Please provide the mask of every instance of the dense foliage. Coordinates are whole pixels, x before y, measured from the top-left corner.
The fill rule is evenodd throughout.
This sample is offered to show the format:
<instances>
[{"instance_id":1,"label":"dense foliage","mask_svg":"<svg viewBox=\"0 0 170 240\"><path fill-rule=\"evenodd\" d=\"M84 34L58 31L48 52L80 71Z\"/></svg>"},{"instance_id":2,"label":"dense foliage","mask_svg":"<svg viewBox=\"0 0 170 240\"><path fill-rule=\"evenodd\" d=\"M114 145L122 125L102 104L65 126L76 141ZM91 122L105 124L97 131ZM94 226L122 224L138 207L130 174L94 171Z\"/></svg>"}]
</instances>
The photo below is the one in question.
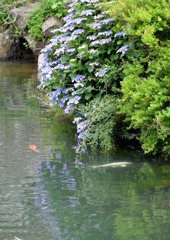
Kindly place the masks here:
<instances>
[{"instance_id":1,"label":"dense foliage","mask_svg":"<svg viewBox=\"0 0 170 240\"><path fill-rule=\"evenodd\" d=\"M65 24L59 29L57 29L57 36L51 40L50 44L43 50L44 54L44 60L39 67L41 71L42 79L41 87L48 89L50 98L52 104L57 104L64 109L65 113L73 112L76 116L73 122L77 124L78 138L83 139L86 144L89 144L93 147L98 147L104 150L109 150L114 147L113 134L115 130L115 110L117 103L115 97L119 95L116 89L120 84L122 77L122 67L123 57L128 49L124 31L113 33L112 28L114 25L114 19L109 17L108 13L102 11L97 3L102 2L97 0L93 1L85 0L80 1L74 0L69 4L68 15L64 18ZM101 135L101 128L103 130ZM94 114L96 114L94 119Z\"/></svg>"},{"instance_id":2,"label":"dense foliage","mask_svg":"<svg viewBox=\"0 0 170 240\"><path fill-rule=\"evenodd\" d=\"M33 0L1 0L0 11L0 21L1 27L0 25L0 30L3 29L4 29L8 28L11 23L12 23L9 15L9 11L14 8L16 8L24 5L28 3L32 3L37 1Z\"/></svg>"},{"instance_id":3,"label":"dense foliage","mask_svg":"<svg viewBox=\"0 0 170 240\"><path fill-rule=\"evenodd\" d=\"M37 0L39 1L33 0L2 0L2 2L0 8L0 21L2 30L7 28L12 25L13 22L11 20L9 15L9 11L14 8L18 8L19 7L27 5L25 4L35 3L39 3L39 6L33 10L32 14L27 24L28 29L27 29L30 36L34 39L38 40L42 40L43 38L42 29L42 25L45 20L49 17L51 16L55 16L59 18L61 18L66 14L67 2L70 0L58 0L60 1L52 0ZM17 32L17 30L15 27L15 31Z\"/></svg>"},{"instance_id":4,"label":"dense foliage","mask_svg":"<svg viewBox=\"0 0 170 240\"><path fill-rule=\"evenodd\" d=\"M140 141L145 152L161 152L170 153L170 70L169 66L170 58L170 20L169 1L164 0L152 1L117 0L115 5L113 2L109 7L111 16L113 16L119 20L117 25L118 29L123 23L131 45L131 49L128 53L128 60L124 66L124 78L122 84L122 97L120 111L121 113L126 114L126 121L129 121L129 128L138 129L138 138Z\"/></svg>"},{"instance_id":5,"label":"dense foliage","mask_svg":"<svg viewBox=\"0 0 170 240\"><path fill-rule=\"evenodd\" d=\"M58 18L62 18L66 13L66 2L67 4L68 0L58 0L60 1L52 0L40 0L40 4L38 8L34 10L28 22L28 26L29 30L28 31L30 35L33 39L40 40L41 40L43 36L42 31L42 25L44 21L45 20L50 17L52 16L56 16Z\"/></svg>"},{"instance_id":6,"label":"dense foliage","mask_svg":"<svg viewBox=\"0 0 170 240\"><path fill-rule=\"evenodd\" d=\"M170 72L169 68L170 54L170 42L169 38L170 22L169 1L161 0L155 2L151 1L120 0L114 1L103 1L73 0L68 6L68 15L64 18L65 24L56 32L57 36L51 40L50 44L44 49L44 62L40 69L42 73L42 82L40 87L47 88L52 104L57 104L65 110L65 113L73 112L75 117L74 121L77 125L78 138L83 139L82 144L89 145L106 150L114 149L115 143L115 137L118 130L121 136L125 136L129 139L133 137L139 140L145 152L159 152L170 153L170 109L169 105L170 101ZM124 123L121 121L124 117Z\"/></svg>"}]
</instances>

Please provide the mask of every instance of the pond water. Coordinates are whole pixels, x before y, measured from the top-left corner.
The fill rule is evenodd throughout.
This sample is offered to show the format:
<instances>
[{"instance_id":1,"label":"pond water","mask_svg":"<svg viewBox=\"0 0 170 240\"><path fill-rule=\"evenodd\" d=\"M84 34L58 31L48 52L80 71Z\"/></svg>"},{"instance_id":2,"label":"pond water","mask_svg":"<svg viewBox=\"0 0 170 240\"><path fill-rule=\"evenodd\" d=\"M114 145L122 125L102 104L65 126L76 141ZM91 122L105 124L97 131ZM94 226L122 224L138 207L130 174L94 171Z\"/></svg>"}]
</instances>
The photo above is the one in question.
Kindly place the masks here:
<instances>
[{"instance_id":1,"label":"pond water","mask_svg":"<svg viewBox=\"0 0 170 240\"><path fill-rule=\"evenodd\" d=\"M120 151L114 154L88 153L78 156L75 151L76 140L75 129L67 118L59 115L55 117L49 113L48 108L35 97L37 81L36 65L32 63L8 62L0 62L0 240L88 240L168 240L170 235L170 166L165 162L161 165L155 164L154 159L146 159L137 152ZM126 166L104 167L97 166L113 162L126 162L131 163Z\"/></svg>"}]
</instances>

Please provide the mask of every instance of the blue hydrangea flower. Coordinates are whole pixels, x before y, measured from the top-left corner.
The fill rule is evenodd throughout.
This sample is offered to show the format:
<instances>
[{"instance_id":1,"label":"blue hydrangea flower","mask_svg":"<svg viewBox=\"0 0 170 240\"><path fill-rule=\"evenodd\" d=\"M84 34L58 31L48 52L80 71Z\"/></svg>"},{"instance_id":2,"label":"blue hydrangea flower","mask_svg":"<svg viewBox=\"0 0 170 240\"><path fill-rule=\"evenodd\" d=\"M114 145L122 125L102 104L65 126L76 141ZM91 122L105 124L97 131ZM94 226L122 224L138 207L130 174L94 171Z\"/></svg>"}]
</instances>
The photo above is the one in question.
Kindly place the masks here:
<instances>
[{"instance_id":1,"label":"blue hydrangea flower","mask_svg":"<svg viewBox=\"0 0 170 240\"><path fill-rule=\"evenodd\" d=\"M92 27L93 25L93 29L97 30L100 29L101 29L102 25L99 21L99 23L97 22L98 23L93 23Z\"/></svg>"},{"instance_id":2,"label":"blue hydrangea flower","mask_svg":"<svg viewBox=\"0 0 170 240\"><path fill-rule=\"evenodd\" d=\"M83 121L77 124L77 131L78 133L82 132L86 129L88 124L89 124L89 120L84 120L86 121Z\"/></svg>"},{"instance_id":3,"label":"blue hydrangea flower","mask_svg":"<svg viewBox=\"0 0 170 240\"><path fill-rule=\"evenodd\" d=\"M88 18L79 18L81 17L77 18L71 21L74 23L78 25L79 24L83 21L87 19Z\"/></svg>"},{"instance_id":4,"label":"blue hydrangea flower","mask_svg":"<svg viewBox=\"0 0 170 240\"><path fill-rule=\"evenodd\" d=\"M113 34L113 33L110 29L110 31L99 32L98 35L99 36L109 36Z\"/></svg>"},{"instance_id":5,"label":"blue hydrangea flower","mask_svg":"<svg viewBox=\"0 0 170 240\"><path fill-rule=\"evenodd\" d=\"M124 46L119 49L118 49L116 53L120 53L125 54L129 48L129 45L126 45Z\"/></svg>"},{"instance_id":6,"label":"blue hydrangea flower","mask_svg":"<svg viewBox=\"0 0 170 240\"><path fill-rule=\"evenodd\" d=\"M105 16L103 14L99 14L96 16L94 16L94 20L97 20L103 18Z\"/></svg>"},{"instance_id":7,"label":"blue hydrangea flower","mask_svg":"<svg viewBox=\"0 0 170 240\"><path fill-rule=\"evenodd\" d=\"M53 65L61 63L62 58L59 58L55 60L51 62L50 61L50 66L54 66Z\"/></svg>"},{"instance_id":8,"label":"blue hydrangea flower","mask_svg":"<svg viewBox=\"0 0 170 240\"><path fill-rule=\"evenodd\" d=\"M74 48L70 48L66 50L68 51L66 52L71 53L76 51L76 49Z\"/></svg>"},{"instance_id":9,"label":"blue hydrangea flower","mask_svg":"<svg viewBox=\"0 0 170 240\"><path fill-rule=\"evenodd\" d=\"M93 62L88 65L92 66L99 66L99 62Z\"/></svg>"},{"instance_id":10,"label":"blue hydrangea flower","mask_svg":"<svg viewBox=\"0 0 170 240\"><path fill-rule=\"evenodd\" d=\"M104 45L108 43L112 42L112 38L105 38L107 39L102 39L94 41L90 44L90 46L99 45Z\"/></svg>"},{"instance_id":11,"label":"blue hydrangea flower","mask_svg":"<svg viewBox=\"0 0 170 240\"><path fill-rule=\"evenodd\" d=\"M114 21L114 19L113 18L109 18L107 19L101 20L100 23L105 24L107 24Z\"/></svg>"},{"instance_id":12,"label":"blue hydrangea flower","mask_svg":"<svg viewBox=\"0 0 170 240\"><path fill-rule=\"evenodd\" d=\"M80 15L83 16L84 15L85 16L89 16L94 15L92 14L96 11L95 10L89 9L87 10L83 10Z\"/></svg>"},{"instance_id":13,"label":"blue hydrangea flower","mask_svg":"<svg viewBox=\"0 0 170 240\"><path fill-rule=\"evenodd\" d=\"M71 109L71 107L78 104L81 98L80 96L75 96L75 97L71 99L67 102L67 106L64 111L65 113L69 113Z\"/></svg>"},{"instance_id":14,"label":"blue hydrangea flower","mask_svg":"<svg viewBox=\"0 0 170 240\"><path fill-rule=\"evenodd\" d=\"M74 15L75 14L70 14L63 18L63 19L65 22L70 21L73 19Z\"/></svg>"},{"instance_id":15,"label":"blue hydrangea flower","mask_svg":"<svg viewBox=\"0 0 170 240\"><path fill-rule=\"evenodd\" d=\"M54 69L61 70L65 70L63 69L67 70L65 69L70 69L70 66L69 65L59 64L55 66Z\"/></svg>"},{"instance_id":16,"label":"blue hydrangea flower","mask_svg":"<svg viewBox=\"0 0 170 240\"><path fill-rule=\"evenodd\" d=\"M61 32L68 33L66 32L70 31L74 30L75 27L73 23L72 25L66 26L61 27L60 30Z\"/></svg>"},{"instance_id":17,"label":"blue hydrangea flower","mask_svg":"<svg viewBox=\"0 0 170 240\"><path fill-rule=\"evenodd\" d=\"M113 36L115 37L119 37L127 35L125 33L125 32L122 31L117 33Z\"/></svg>"},{"instance_id":18,"label":"blue hydrangea flower","mask_svg":"<svg viewBox=\"0 0 170 240\"><path fill-rule=\"evenodd\" d=\"M99 69L99 71L95 73L95 76L98 77L102 77L106 74L107 70L107 68L101 69L103 68Z\"/></svg>"},{"instance_id":19,"label":"blue hydrangea flower","mask_svg":"<svg viewBox=\"0 0 170 240\"><path fill-rule=\"evenodd\" d=\"M78 82L82 81L85 77L84 75L78 75L74 78L73 82L76 81L74 82Z\"/></svg>"},{"instance_id":20,"label":"blue hydrangea flower","mask_svg":"<svg viewBox=\"0 0 170 240\"><path fill-rule=\"evenodd\" d=\"M93 35L89 35L91 36L87 36L86 39L90 39L88 40L92 41L96 40L97 36Z\"/></svg>"},{"instance_id":21,"label":"blue hydrangea flower","mask_svg":"<svg viewBox=\"0 0 170 240\"><path fill-rule=\"evenodd\" d=\"M98 52L96 49L91 49L87 52L90 54L94 54Z\"/></svg>"},{"instance_id":22,"label":"blue hydrangea flower","mask_svg":"<svg viewBox=\"0 0 170 240\"><path fill-rule=\"evenodd\" d=\"M84 33L84 29L77 29L71 33L73 34L71 35L82 35L80 34Z\"/></svg>"},{"instance_id":23,"label":"blue hydrangea flower","mask_svg":"<svg viewBox=\"0 0 170 240\"><path fill-rule=\"evenodd\" d=\"M74 88L83 88L84 87L84 83L78 82L79 83L74 83Z\"/></svg>"}]
</instances>

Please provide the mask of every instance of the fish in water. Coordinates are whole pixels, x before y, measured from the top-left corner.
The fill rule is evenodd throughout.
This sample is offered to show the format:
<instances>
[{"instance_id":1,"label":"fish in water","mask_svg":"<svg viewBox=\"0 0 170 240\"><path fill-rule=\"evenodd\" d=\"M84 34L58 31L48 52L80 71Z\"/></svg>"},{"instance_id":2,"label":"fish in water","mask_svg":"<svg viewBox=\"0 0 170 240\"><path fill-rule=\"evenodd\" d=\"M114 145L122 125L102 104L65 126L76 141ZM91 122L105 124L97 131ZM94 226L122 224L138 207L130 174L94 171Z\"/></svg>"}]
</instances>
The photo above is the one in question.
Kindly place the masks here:
<instances>
[{"instance_id":1,"label":"fish in water","mask_svg":"<svg viewBox=\"0 0 170 240\"><path fill-rule=\"evenodd\" d=\"M38 147L34 144L29 144L29 148L34 151L39 152Z\"/></svg>"},{"instance_id":2,"label":"fish in water","mask_svg":"<svg viewBox=\"0 0 170 240\"><path fill-rule=\"evenodd\" d=\"M111 167L115 168L116 167L125 167L131 164L131 162L112 162L114 163L110 163L101 165L92 166L92 168L100 168Z\"/></svg>"},{"instance_id":3,"label":"fish in water","mask_svg":"<svg viewBox=\"0 0 170 240\"><path fill-rule=\"evenodd\" d=\"M21 240L21 239L15 236L14 240Z\"/></svg>"}]
</instances>

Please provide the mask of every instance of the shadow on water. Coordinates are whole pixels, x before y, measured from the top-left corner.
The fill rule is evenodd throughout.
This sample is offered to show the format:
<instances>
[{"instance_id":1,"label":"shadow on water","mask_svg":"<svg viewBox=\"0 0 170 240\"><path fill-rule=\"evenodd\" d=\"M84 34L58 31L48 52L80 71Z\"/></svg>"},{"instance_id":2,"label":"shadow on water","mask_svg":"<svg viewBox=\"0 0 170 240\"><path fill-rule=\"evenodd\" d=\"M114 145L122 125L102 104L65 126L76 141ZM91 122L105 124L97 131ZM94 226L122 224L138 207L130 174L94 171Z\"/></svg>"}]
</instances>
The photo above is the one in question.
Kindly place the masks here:
<instances>
[{"instance_id":1,"label":"shadow on water","mask_svg":"<svg viewBox=\"0 0 170 240\"><path fill-rule=\"evenodd\" d=\"M169 164L155 165L153 159L146 159L137 152L129 152L122 150L114 154L106 154L87 152L81 156L75 153L76 138L75 128L67 118L53 117L48 113L48 108L41 105L35 96L37 83L36 78L36 67L34 63L5 63L0 64L0 187L0 240L12 240L17 238L25 240L120 240L168 240L170 233L169 227L170 221L170 168ZM114 162L126 162L131 163L115 166L102 166ZM29 148L30 144L37 146L35 151Z\"/></svg>"}]
</instances>

